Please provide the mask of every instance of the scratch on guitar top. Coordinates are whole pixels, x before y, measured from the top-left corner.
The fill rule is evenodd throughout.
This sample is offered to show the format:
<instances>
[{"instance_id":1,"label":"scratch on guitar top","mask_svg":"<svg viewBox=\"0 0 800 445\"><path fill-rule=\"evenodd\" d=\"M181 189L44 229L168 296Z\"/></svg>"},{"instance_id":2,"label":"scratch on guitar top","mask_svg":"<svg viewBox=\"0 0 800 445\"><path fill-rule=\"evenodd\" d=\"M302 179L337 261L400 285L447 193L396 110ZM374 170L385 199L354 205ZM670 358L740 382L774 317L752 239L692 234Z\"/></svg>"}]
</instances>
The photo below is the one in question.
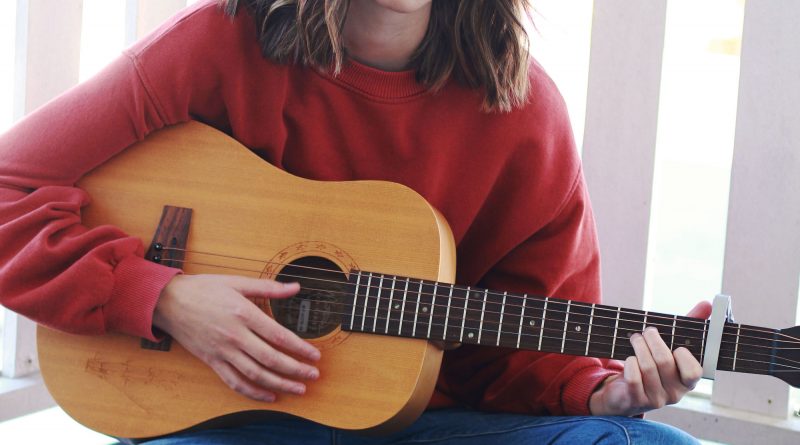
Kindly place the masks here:
<instances>
[{"instance_id":1,"label":"scratch on guitar top","mask_svg":"<svg viewBox=\"0 0 800 445\"><path fill-rule=\"evenodd\" d=\"M107 382L117 389L134 404L146 412L150 412L148 408L135 400L132 396L137 393L136 387L141 385L154 386L163 391L168 392L175 390L183 379L182 374L176 372L145 365L137 365L129 361L112 361L106 360L96 354L93 358L89 358L86 362L85 371Z\"/></svg>"},{"instance_id":2,"label":"scratch on guitar top","mask_svg":"<svg viewBox=\"0 0 800 445\"><path fill-rule=\"evenodd\" d=\"M155 385L165 390L170 390L176 388L182 377L181 373L161 369L150 366L137 366L130 361L120 362L107 361L97 356L96 356L87 360L86 367L86 371L105 380L115 380L125 385L134 384L138 384Z\"/></svg>"}]
</instances>

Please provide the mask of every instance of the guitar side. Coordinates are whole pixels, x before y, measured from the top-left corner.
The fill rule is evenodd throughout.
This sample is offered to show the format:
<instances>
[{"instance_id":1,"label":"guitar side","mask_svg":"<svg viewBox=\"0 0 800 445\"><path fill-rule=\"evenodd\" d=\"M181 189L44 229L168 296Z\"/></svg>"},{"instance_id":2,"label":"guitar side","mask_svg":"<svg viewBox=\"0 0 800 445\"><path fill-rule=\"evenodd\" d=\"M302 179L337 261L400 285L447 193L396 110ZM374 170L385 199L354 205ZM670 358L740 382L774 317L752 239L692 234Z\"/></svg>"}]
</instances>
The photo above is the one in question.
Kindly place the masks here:
<instances>
[{"instance_id":1,"label":"guitar side","mask_svg":"<svg viewBox=\"0 0 800 445\"><path fill-rule=\"evenodd\" d=\"M286 263L305 256L323 257L345 271L358 268L452 283L455 275L455 251L452 235L443 217L417 194L406 187L379 181L321 182L298 178L269 165L226 135L195 121L159 131L101 166L79 182L94 198L82 217L86 225L112 224L149 243L164 205L192 208L194 212L187 249L227 255L210 260L190 255L184 270L188 273L231 273L272 279L280 270L272 262ZM147 438L186 429L218 418L264 412L286 413L343 429L397 429L413 421L427 405L438 374L441 352L424 341L346 332L339 329L309 341L322 350L319 381L310 383L304 396L282 395L272 404L255 401L233 392L207 367L174 342L170 352L142 349L138 338L118 334L79 336L39 327L38 343L42 374L53 397L74 418L90 428L116 437Z\"/></svg>"}]
</instances>

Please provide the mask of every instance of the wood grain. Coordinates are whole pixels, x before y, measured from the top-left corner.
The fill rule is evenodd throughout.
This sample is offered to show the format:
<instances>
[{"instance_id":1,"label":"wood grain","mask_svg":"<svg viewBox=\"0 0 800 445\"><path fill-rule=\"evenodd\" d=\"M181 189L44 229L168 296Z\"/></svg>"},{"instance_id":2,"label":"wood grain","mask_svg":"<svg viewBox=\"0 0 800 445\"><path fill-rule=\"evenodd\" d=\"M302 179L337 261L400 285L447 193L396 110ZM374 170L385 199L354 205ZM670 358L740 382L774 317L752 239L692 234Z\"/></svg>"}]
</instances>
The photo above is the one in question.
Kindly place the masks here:
<instances>
[{"instance_id":1,"label":"wood grain","mask_svg":"<svg viewBox=\"0 0 800 445\"><path fill-rule=\"evenodd\" d=\"M161 130L98 168L78 183L94 197L83 217L87 225L113 224L146 241L152 237L164 204L194 209L188 244L190 250L219 253L242 258L261 259L263 263L231 258L215 258L215 264L255 271L236 274L271 278L276 270L265 263L290 247L315 242L340 249L322 248L314 252L349 270L355 264L358 268L452 283L455 273L455 251L451 233L442 216L412 190L396 184L376 181L320 182L295 177L269 165L224 134L195 122ZM71 335L40 327L38 337L42 372L53 397L71 416L88 427L113 436L139 438L166 434L234 413L254 411L287 413L344 429L395 429L412 422L427 404L438 374L441 352L424 341L341 332L312 341L323 346L320 381L309 384L306 396L282 395L275 404L253 401L228 389L212 371L177 344L168 352L142 350L138 338L117 334L91 337ZM225 269L187 264L186 273L225 273Z\"/></svg>"}]
</instances>

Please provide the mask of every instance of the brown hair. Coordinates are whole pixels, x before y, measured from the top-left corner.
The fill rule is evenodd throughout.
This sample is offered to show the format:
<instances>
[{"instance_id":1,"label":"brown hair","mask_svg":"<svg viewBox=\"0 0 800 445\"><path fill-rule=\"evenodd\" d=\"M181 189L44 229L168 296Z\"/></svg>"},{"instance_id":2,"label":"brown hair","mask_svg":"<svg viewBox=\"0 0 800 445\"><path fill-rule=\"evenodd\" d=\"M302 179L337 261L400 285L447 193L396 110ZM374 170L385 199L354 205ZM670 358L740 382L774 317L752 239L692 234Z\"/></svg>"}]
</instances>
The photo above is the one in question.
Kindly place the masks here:
<instances>
[{"instance_id":1,"label":"brown hair","mask_svg":"<svg viewBox=\"0 0 800 445\"><path fill-rule=\"evenodd\" d=\"M432 91L440 89L451 76L463 85L484 91L484 109L507 111L526 102L529 90L528 69L528 38L523 22L528 16L528 0L433 0L430 20L426 35L410 61L410 67L416 69L417 80ZM279 63L298 63L331 70L335 75L341 68L345 55L341 34L350 0L242 0L243 4L255 18L260 42L264 56ZM235 15L240 0L220 0L229 15Z\"/></svg>"}]
</instances>

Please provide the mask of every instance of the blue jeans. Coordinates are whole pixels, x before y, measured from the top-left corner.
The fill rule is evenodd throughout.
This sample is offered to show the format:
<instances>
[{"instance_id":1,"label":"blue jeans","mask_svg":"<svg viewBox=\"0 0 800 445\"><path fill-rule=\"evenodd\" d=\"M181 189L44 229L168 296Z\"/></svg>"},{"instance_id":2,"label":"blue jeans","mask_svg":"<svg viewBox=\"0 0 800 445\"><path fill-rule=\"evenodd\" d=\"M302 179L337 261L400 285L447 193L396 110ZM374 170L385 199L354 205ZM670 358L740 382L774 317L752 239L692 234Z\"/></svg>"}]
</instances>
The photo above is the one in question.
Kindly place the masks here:
<instances>
[{"instance_id":1,"label":"blue jeans","mask_svg":"<svg viewBox=\"0 0 800 445\"><path fill-rule=\"evenodd\" d=\"M637 418L588 416L574 417L536 417L508 414L491 414L459 409L426 411L416 422L406 429L388 436L378 437L363 436L323 426L300 419L285 419L263 424L256 424L238 428L209 430L188 433L146 442L149 445L284 445L290 444L327 445L397 445L424 444L437 445L528 444L628 444L669 445L698 444L697 440L673 427Z\"/></svg>"}]
</instances>

